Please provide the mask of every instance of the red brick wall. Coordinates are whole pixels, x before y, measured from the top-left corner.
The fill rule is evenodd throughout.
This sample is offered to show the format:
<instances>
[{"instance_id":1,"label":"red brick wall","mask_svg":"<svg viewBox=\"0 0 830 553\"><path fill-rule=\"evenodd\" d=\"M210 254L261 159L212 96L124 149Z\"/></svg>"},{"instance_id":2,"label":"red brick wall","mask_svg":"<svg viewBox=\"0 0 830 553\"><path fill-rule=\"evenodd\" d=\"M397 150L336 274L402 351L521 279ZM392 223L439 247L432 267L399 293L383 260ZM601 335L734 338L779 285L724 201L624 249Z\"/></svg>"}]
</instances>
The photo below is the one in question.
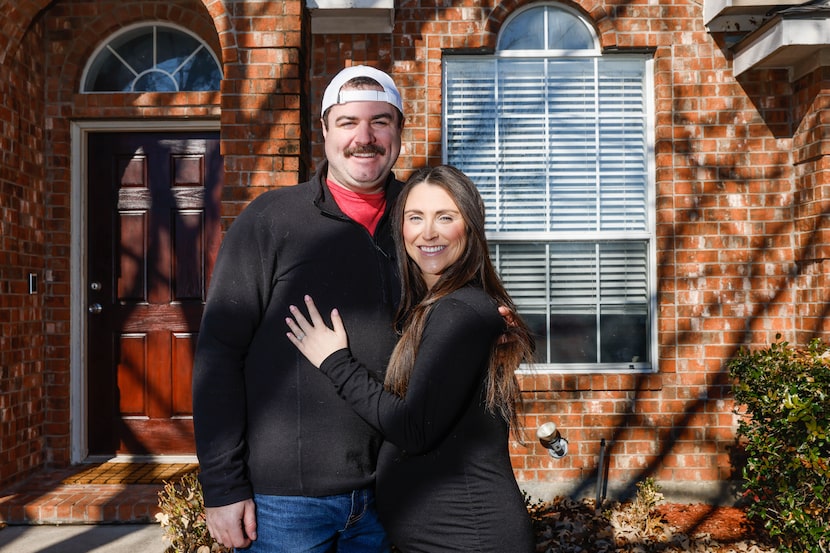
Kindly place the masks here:
<instances>
[{"instance_id":1,"label":"red brick wall","mask_svg":"<svg viewBox=\"0 0 830 553\"><path fill-rule=\"evenodd\" d=\"M44 83L44 57L41 48L43 24L34 24L24 33L4 35L0 57L0 204L0 483L17 474L24 474L44 461L46 423L49 399L47 391L49 380L45 373L44 315L48 307L41 280L37 295L29 295L27 280L30 273L42 276L46 267L46 236L49 230L47 205L48 194L43 170L45 143L43 87Z\"/></svg>"},{"instance_id":2,"label":"red brick wall","mask_svg":"<svg viewBox=\"0 0 830 553\"><path fill-rule=\"evenodd\" d=\"M441 60L444 49L493 49L501 25L524 1L467 0L456 5L400 0L393 34L310 36L302 0L270 2L203 0L80 0L0 2L0 105L0 226L0 486L45 463L65 465L70 459L70 215L72 211L69 122L74 119L219 118L226 172L223 211L226 226L262 190L303 180L323 154L318 105L326 82L345 64L368 63L389 71L400 85L407 113L404 149L395 170L402 179L414 168L441 161ZM702 3L646 4L586 0L570 3L592 21L605 48L650 48L654 50L657 273L659 373L652 375L530 375L523 377L531 447L514 447L514 463L521 482L591 492L601 439L609 443L611 486L628 486L648 475L689 487L730 478L735 426L725 365L741 345L767 345L779 332L790 342L804 343L817 333L827 335L828 234L826 216L830 192L827 131L828 69L819 69L791 84L785 71L750 72L739 81L733 77L728 51L702 27ZM221 58L225 75L221 93L78 95L82 67L101 39L123 26L146 20L170 21L191 29L209 43ZM534 441L535 426L554 420L571 443L567 458L553 461ZM29 271L41 275L40 294L30 297L23 286Z\"/></svg>"}]
</instances>

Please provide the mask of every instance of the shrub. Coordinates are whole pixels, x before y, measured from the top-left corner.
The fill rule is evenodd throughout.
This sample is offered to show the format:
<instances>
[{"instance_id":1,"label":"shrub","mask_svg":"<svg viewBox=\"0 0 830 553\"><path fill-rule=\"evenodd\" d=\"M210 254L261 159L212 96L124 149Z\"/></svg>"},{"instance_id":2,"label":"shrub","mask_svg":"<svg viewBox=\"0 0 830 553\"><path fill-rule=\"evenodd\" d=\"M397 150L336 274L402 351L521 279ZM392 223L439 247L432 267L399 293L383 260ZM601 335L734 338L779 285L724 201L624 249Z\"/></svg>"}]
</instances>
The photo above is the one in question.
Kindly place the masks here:
<instances>
[{"instance_id":1,"label":"shrub","mask_svg":"<svg viewBox=\"0 0 830 553\"><path fill-rule=\"evenodd\" d=\"M780 553L827 553L830 549L830 440L827 435L830 424L830 364L830 347L817 340L811 342L807 348L795 348L782 341L777 342L765 349L752 352L743 349L729 364L730 375L734 378L733 388L737 409L743 407L738 432L746 451L744 492L749 502L748 517L762 524L777 543Z\"/></svg>"},{"instance_id":2,"label":"shrub","mask_svg":"<svg viewBox=\"0 0 830 553\"><path fill-rule=\"evenodd\" d=\"M159 506L162 511L155 516L164 531L165 539L171 543L166 553L230 553L231 549L221 546L211 537L207 528L202 492L196 473L190 473L185 475L176 482L165 482L163 490L159 492Z\"/></svg>"}]
</instances>

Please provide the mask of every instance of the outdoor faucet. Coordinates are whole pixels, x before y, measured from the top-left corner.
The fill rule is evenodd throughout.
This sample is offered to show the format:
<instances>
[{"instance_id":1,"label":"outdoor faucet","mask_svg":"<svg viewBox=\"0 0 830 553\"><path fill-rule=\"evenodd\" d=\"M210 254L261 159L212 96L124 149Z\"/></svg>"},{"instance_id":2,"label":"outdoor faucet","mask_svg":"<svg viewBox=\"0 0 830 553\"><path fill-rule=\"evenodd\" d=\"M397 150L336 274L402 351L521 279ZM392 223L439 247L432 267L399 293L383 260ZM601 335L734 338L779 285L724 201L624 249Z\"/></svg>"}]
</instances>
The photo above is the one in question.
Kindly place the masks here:
<instances>
[{"instance_id":1,"label":"outdoor faucet","mask_svg":"<svg viewBox=\"0 0 830 553\"><path fill-rule=\"evenodd\" d=\"M537 430L537 436L541 444L547 449L550 456L559 459L563 458L568 452L568 442L560 433L553 422L548 422L541 425Z\"/></svg>"}]
</instances>

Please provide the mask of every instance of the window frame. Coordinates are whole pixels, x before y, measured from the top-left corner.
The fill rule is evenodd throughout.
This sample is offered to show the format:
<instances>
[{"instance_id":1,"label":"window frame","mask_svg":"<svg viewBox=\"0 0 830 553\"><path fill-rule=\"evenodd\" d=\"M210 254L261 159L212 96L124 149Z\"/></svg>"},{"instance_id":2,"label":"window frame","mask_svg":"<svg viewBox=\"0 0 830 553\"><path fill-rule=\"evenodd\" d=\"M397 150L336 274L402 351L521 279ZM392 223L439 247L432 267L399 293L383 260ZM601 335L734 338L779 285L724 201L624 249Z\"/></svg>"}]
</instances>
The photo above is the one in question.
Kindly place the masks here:
<instances>
[{"instance_id":1,"label":"window frame","mask_svg":"<svg viewBox=\"0 0 830 553\"><path fill-rule=\"evenodd\" d=\"M654 59L650 51L647 55L642 50L610 53L601 51L596 33L584 17L571 8L553 3L533 4L511 15L505 23L504 29L519 15L529 10L541 8L558 10L577 18L585 25L593 39L593 48L581 50L501 50L485 54L444 50L442 61L442 159L444 163L450 162L449 118L448 61L457 62L474 61L478 63L490 61L497 66L500 60L537 59L541 60L586 58L615 59L637 59L643 63L643 128L645 176L644 190L645 230L637 231L596 229L586 236L585 232L549 231L487 231L487 238L493 244L525 243L529 245L541 243L550 245L577 241L594 243L598 249L605 243L619 240L645 244L646 282L646 320L645 337L649 358L647 362L581 363L539 363L532 367L534 372L577 374L628 373L656 373L659 369L657 290L656 180L654 141L655 123ZM552 327L548 326L545 342L549 341ZM493 73L498 80L499 71L495 66ZM547 304L547 316L551 317L551 307ZM593 274L599 277L601 273L596 267ZM497 126L501 118L495 115L494 120ZM549 286L551 278L545 277ZM524 372L531 367L523 367ZM552 205L546 202L547 209ZM599 332L599 325L594 328Z\"/></svg>"}]
</instances>

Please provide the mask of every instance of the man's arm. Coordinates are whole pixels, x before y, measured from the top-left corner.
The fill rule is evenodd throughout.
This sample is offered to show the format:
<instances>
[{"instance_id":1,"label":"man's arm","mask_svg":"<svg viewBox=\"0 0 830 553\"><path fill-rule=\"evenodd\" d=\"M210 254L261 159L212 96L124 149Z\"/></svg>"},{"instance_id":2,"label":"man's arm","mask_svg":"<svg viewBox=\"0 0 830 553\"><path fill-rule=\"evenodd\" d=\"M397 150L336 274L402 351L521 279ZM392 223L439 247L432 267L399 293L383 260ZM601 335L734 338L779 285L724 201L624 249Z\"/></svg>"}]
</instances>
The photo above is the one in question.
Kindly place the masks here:
<instances>
[{"instance_id":1,"label":"man's arm","mask_svg":"<svg viewBox=\"0 0 830 553\"><path fill-rule=\"evenodd\" d=\"M265 302L270 289L270 272L262 267L263 241L256 211L245 210L236 220L225 236L214 269L210 288L202 319L193 366L193 415L197 454L200 465L199 476L207 508L231 505L253 497L245 463L247 415L248 410L245 380L245 361L252 339L261 320Z\"/></svg>"}]
</instances>

